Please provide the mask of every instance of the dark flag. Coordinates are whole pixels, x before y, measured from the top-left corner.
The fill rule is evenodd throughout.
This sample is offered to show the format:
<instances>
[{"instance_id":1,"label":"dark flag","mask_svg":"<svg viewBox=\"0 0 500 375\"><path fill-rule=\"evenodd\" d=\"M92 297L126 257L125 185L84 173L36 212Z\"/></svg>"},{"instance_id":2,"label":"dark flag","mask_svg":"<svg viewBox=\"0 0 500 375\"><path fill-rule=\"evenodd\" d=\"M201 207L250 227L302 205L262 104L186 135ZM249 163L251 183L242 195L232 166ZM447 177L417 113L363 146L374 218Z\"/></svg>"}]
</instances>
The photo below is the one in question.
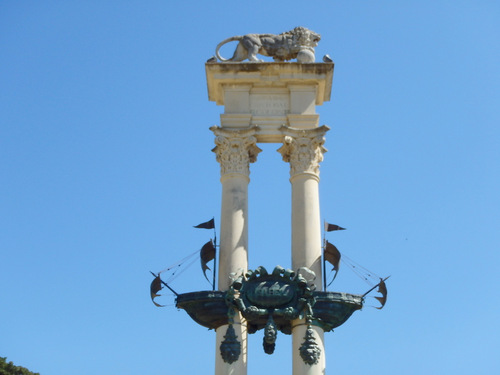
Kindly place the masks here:
<instances>
[{"instance_id":1,"label":"dark flag","mask_svg":"<svg viewBox=\"0 0 500 375\"><path fill-rule=\"evenodd\" d=\"M381 306L379 307L375 307L378 309L382 309L384 306L387 300L387 290L386 285L384 279L381 279L380 283L378 285L378 292L382 294L382 296L380 297L373 297L376 299L381 303Z\"/></svg>"},{"instance_id":2,"label":"dark flag","mask_svg":"<svg viewBox=\"0 0 500 375\"><path fill-rule=\"evenodd\" d=\"M150 288L152 302L158 307L164 307L164 306L157 303L153 300L157 297L162 295L156 293L162 289L162 282L159 275L152 281Z\"/></svg>"},{"instance_id":3,"label":"dark flag","mask_svg":"<svg viewBox=\"0 0 500 375\"><path fill-rule=\"evenodd\" d=\"M325 221L325 231L327 232L340 230L344 230L347 229L334 224L330 224Z\"/></svg>"},{"instance_id":4,"label":"dark flag","mask_svg":"<svg viewBox=\"0 0 500 375\"><path fill-rule=\"evenodd\" d=\"M194 228L209 229L214 229L215 227L214 218L212 218L212 219L206 222L200 224L196 226L194 226Z\"/></svg>"},{"instance_id":5,"label":"dark flag","mask_svg":"<svg viewBox=\"0 0 500 375\"><path fill-rule=\"evenodd\" d=\"M332 244L327 241L326 242L326 243L324 251L324 260L329 262L333 267L333 269L331 269L336 271L334 276L331 282L330 283L334 281L336 277L339 270L341 255L338 249Z\"/></svg>"},{"instance_id":6,"label":"dark flag","mask_svg":"<svg viewBox=\"0 0 500 375\"><path fill-rule=\"evenodd\" d=\"M212 240L211 240L204 244L200 251L200 255L201 265L205 278L209 281L206 275L206 270L210 270L210 269L207 265L207 263L215 258L215 248L214 244Z\"/></svg>"}]
</instances>

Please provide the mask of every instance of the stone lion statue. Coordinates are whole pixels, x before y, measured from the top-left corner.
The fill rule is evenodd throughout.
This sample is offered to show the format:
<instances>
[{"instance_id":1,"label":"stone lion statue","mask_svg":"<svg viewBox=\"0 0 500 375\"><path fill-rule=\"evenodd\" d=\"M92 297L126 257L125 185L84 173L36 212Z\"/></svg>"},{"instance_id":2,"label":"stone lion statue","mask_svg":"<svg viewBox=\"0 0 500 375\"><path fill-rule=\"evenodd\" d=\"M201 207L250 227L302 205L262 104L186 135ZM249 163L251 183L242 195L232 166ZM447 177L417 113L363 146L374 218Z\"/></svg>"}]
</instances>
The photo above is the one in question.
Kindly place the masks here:
<instances>
[{"instance_id":1,"label":"stone lion statue","mask_svg":"<svg viewBox=\"0 0 500 375\"><path fill-rule=\"evenodd\" d=\"M257 54L273 57L274 61L279 62L287 61L296 58L300 63L310 62L314 62L314 49L320 40L321 36L314 32L303 27L297 27L292 30L278 35L272 34L249 34L242 36L235 36L227 39L218 44L216 48L216 56L221 61L226 61L239 62L247 59L253 62L259 62L264 61L257 58ZM223 45L233 41L239 42L233 55L230 59L225 59L220 56L219 50Z\"/></svg>"}]
</instances>

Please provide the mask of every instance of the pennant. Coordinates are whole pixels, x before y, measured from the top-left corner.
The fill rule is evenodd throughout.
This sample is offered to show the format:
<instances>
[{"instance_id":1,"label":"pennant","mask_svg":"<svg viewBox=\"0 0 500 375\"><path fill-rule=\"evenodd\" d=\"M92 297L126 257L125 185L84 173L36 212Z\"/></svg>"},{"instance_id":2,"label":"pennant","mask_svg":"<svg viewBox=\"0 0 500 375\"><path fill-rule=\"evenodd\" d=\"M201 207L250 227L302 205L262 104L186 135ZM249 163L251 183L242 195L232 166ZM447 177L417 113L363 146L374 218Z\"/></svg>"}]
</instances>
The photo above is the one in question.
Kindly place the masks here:
<instances>
[{"instance_id":1,"label":"pennant","mask_svg":"<svg viewBox=\"0 0 500 375\"><path fill-rule=\"evenodd\" d=\"M332 244L327 241L326 242L326 243L324 251L324 260L329 262L333 267L334 268L331 269L336 271L334 276L332 280L328 285L330 285L335 279L339 270L341 255L338 249Z\"/></svg>"},{"instance_id":2,"label":"pennant","mask_svg":"<svg viewBox=\"0 0 500 375\"><path fill-rule=\"evenodd\" d=\"M194 226L194 228L209 229L214 229L215 227L214 218L212 218L212 219L206 222L200 224L196 226Z\"/></svg>"},{"instance_id":3,"label":"pennant","mask_svg":"<svg viewBox=\"0 0 500 375\"><path fill-rule=\"evenodd\" d=\"M206 270L210 270L210 269L207 265L207 263L215 258L215 247L213 242L212 239L205 244L204 244L200 251L200 257L202 270L206 279L210 282L207 277L206 274Z\"/></svg>"},{"instance_id":4,"label":"pennant","mask_svg":"<svg viewBox=\"0 0 500 375\"><path fill-rule=\"evenodd\" d=\"M387 300L387 290L386 285L384 279L381 279L380 283L379 284L378 292L382 294L382 296L380 297L373 297L376 299L381 303L381 306L379 307L375 307L378 309L382 309L384 306Z\"/></svg>"},{"instance_id":5,"label":"pennant","mask_svg":"<svg viewBox=\"0 0 500 375\"><path fill-rule=\"evenodd\" d=\"M153 303L158 307L164 307L164 305L161 305L154 301L155 298L162 295L156 293L162 289L162 282L159 275L152 281L150 288L151 298Z\"/></svg>"},{"instance_id":6,"label":"pennant","mask_svg":"<svg viewBox=\"0 0 500 375\"><path fill-rule=\"evenodd\" d=\"M330 224L325 221L325 228L324 228L326 232L341 230L344 230L347 229L334 224Z\"/></svg>"}]
</instances>

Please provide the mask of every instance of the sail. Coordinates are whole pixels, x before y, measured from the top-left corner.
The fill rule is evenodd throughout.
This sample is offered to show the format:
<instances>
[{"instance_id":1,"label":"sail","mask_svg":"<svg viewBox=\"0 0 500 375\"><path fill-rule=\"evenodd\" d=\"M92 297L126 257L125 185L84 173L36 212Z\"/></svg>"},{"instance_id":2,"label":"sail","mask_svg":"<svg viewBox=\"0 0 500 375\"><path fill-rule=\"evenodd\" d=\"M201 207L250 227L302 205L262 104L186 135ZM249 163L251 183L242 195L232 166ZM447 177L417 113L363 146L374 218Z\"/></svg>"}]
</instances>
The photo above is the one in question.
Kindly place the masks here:
<instances>
[{"instance_id":1,"label":"sail","mask_svg":"<svg viewBox=\"0 0 500 375\"><path fill-rule=\"evenodd\" d=\"M153 303L158 307L164 307L164 305L161 305L154 301L155 298L162 295L156 293L162 289L162 282L159 275L155 277L155 278L152 282L150 288L151 298Z\"/></svg>"},{"instance_id":2,"label":"sail","mask_svg":"<svg viewBox=\"0 0 500 375\"><path fill-rule=\"evenodd\" d=\"M208 279L206 275L206 270L210 270L210 269L207 265L207 263L215 258L215 248L214 244L212 240L211 240L204 244L200 251L200 254L201 266L205 277L208 281Z\"/></svg>"},{"instance_id":3,"label":"sail","mask_svg":"<svg viewBox=\"0 0 500 375\"><path fill-rule=\"evenodd\" d=\"M331 282L330 281L330 285L336 277L339 270L341 255L339 251L334 245L327 241L326 242L324 252L324 260L329 262L333 267L333 269L331 269L336 271L334 276Z\"/></svg>"},{"instance_id":4,"label":"sail","mask_svg":"<svg viewBox=\"0 0 500 375\"><path fill-rule=\"evenodd\" d=\"M379 307L375 307L378 309L382 309L384 306L387 300L387 289L384 278L383 280L382 278L380 282L378 285L378 292L382 294L382 296L380 297L373 297L376 299L381 303L381 306Z\"/></svg>"},{"instance_id":5,"label":"sail","mask_svg":"<svg viewBox=\"0 0 500 375\"><path fill-rule=\"evenodd\" d=\"M327 241L326 240L326 244L325 248L324 253L325 260L332 264L334 270L338 271L341 257L341 255L339 251L334 245Z\"/></svg>"}]
</instances>

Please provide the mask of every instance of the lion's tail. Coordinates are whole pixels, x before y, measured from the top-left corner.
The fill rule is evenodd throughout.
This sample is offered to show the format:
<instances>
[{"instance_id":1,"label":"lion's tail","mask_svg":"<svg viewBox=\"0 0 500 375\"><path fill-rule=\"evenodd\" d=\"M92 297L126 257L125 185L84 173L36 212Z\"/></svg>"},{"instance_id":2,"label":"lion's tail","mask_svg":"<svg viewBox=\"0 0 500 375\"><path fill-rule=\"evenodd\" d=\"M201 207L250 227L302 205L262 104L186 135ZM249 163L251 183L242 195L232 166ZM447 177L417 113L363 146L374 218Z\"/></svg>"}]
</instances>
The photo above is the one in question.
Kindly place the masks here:
<instances>
[{"instance_id":1,"label":"lion's tail","mask_svg":"<svg viewBox=\"0 0 500 375\"><path fill-rule=\"evenodd\" d=\"M228 59L222 58L219 53L219 49L225 44L234 41L239 41L244 37L240 36L233 36L233 37L226 39L217 45L215 53L217 57L220 61L230 61L234 58L234 54L232 58ZM236 50L235 53L236 55Z\"/></svg>"}]
</instances>

